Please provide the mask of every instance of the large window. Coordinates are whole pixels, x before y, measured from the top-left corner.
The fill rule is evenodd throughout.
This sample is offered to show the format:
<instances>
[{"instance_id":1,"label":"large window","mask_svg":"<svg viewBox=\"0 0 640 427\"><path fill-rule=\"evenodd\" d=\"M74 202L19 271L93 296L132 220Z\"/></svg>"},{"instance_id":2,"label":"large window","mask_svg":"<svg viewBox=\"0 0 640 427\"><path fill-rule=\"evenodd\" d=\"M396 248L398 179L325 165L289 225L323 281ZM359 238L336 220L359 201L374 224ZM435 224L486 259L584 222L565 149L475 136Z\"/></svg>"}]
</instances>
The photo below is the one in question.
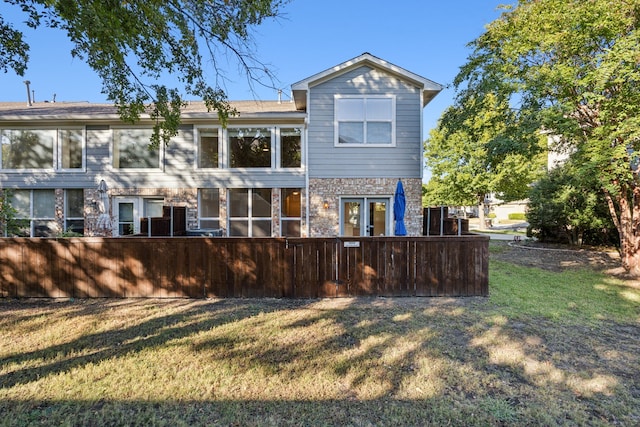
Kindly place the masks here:
<instances>
[{"instance_id":1,"label":"large window","mask_svg":"<svg viewBox=\"0 0 640 427\"><path fill-rule=\"evenodd\" d=\"M396 142L394 137L395 131L395 98L386 96L335 96L335 114L336 120L335 125L336 145L366 144L375 145L392 145Z\"/></svg>"},{"instance_id":2,"label":"large window","mask_svg":"<svg viewBox=\"0 0 640 427\"><path fill-rule=\"evenodd\" d=\"M113 129L113 153L112 151L113 160L112 167L125 169L129 168L144 169L160 167L160 151L157 149L149 150L149 145L152 134L152 129Z\"/></svg>"},{"instance_id":3,"label":"large window","mask_svg":"<svg viewBox=\"0 0 640 427\"><path fill-rule=\"evenodd\" d=\"M76 233L82 235L84 234L84 191L81 189L69 189L65 191L65 232L70 233Z\"/></svg>"},{"instance_id":4,"label":"large window","mask_svg":"<svg viewBox=\"0 0 640 427\"><path fill-rule=\"evenodd\" d=\"M60 230L55 220L55 194L54 190L14 190L11 200L11 204L17 210L15 218L17 220L18 230L15 236L22 237L52 237L58 234Z\"/></svg>"},{"instance_id":5,"label":"large window","mask_svg":"<svg viewBox=\"0 0 640 427\"><path fill-rule=\"evenodd\" d=\"M229 162L229 167L234 168L271 168L272 133L270 129L266 128L235 128L228 130Z\"/></svg>"},{"instance_id":6,"label":"large window","mask_svg":"<svg viewBox=\"0 0 640 427\"><path fill-rule=\"evenodd\" d=\"M271 236L271 226L272 222L271 207L271 189L228 189L229 213L229 236L267 237Z\"/></svg>"},{"instance_id":7,"label":"large window","mask_svg":"<svg viewBox=\"0 0 640 427\"><path fill-rule=\"evenodd\" d=\"M199 190L199 228L205 228L220 229L220 212L219 189L215 188L203 188Z\"/></svg>"},{"instance_id":8,"label":"large window","mask_svg":"<svg viewBox=\"0 0 640 427\"><path fill-rule=\"evenodd\" d=\"M301 237L301 188L288 188L281 190L281 235L285 237Z\"/></svg>"},{"instance_id":9,"label":"large window","mask_svg":"<svg viewBox=\"0 0 640 427\"><path fill-rule=\"evenodd\" d=\"M2 147L0 151L0 162L2 169L11 169L15 170L30 169L76 170L83 168L84 150L84 139L83 130L79 128L71 128L67 129L0 129L0 143Z\"/></svg>"},{"instance_id":10,"label":"large window","mask_svg":"<svg viewBox=\"0 0 640 427\"><path fill-rule=\"evenodd\" d=\"M198 152L198 159L197 168L219 168L219 150L220 146L219 141L219 129L213 128L197 128L197 140L198 144L197 148Z\"/></svg>"}]
</instances>

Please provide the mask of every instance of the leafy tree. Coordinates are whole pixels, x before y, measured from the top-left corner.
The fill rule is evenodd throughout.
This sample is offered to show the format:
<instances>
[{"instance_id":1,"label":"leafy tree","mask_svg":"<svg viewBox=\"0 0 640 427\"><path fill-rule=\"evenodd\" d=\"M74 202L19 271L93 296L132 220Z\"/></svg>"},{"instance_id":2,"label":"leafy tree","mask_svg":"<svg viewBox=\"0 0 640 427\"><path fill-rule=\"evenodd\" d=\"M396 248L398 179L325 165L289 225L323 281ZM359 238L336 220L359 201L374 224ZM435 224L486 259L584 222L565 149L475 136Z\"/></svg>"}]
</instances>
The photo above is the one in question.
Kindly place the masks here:
<instances>
[{"instance_id":1,"label":"leafy tree","mask_svg":"<svg viewBox=\"0 0 640 427\"><path fill-rule=\"evenodd\" d=\"M177 132L180 122L180 108L185 104L179 88L170 88L158 82L164 72L178 76L185 94L202 99L210 110L216 110L223 125L234 112L223 89L225 77L220 59L235 58L251 84L257 83L271 86L273 77L267 67L257 59L254 51L250 29L267 19L278 16L279 10L289 0L108 0L104 1L84 0L4 0L22 8L27 17L27 24L34 29L43 25L65 31L73 44L72 55L86 61L103 81L103 91L109 100L115 102L123 121L136 122L142 113L148 112L155 121L152 146L157 147L161 141L167 143ZM0 69L6 72L10 69L23 76L27 68L29 47L22 34L0 16ZM210 66L215 74L210 77L205 71Z\"/></svg>"},{"instance_id":2,"label":"leafy tree","mask_svg":"<svg viewBox=\"0 0 640 427\"><path fill-rule=\"evenodd\" d=\"M511 201L525 198L530 184L539 176L542 170L543 138L538 134L534 133L525 137L517 138L509 133L508 123L518 119L506 100L501 100L492 94L481 97L467 97L445 111L438 124L437 128L432 130L425 144L426 165L431 169L432 177L427 186L427 200L432 203L458 206L480 205L480 224L484 224L485 200L489 194L496 193L502 200Z\"/></svg>"},{"instance_id":3,"label":"leafy tree","mask_svg":"<svg viewBox=\"0 0 640 427\"><path fill-rule=\"evenodd\" d=\"M617 235L604 201L604 194L598 191L598 185L594 177L579 176L574 166L574 162L570 161L552 170L531 188L527 217L530 227L528 231L543 241L567 241L571 244L579 245L584 244L615 244Z\"/></svg>"},{"instance_id":4,"label":"leafy tree","mask_svg":"<svg viewBox=\"0 0 640 427\"><path fill-rule=\"evenodd\" d=\"M8 190L0 190L0 236L5 237L15 235L20 225L16 222L15 217L17 213L16 209L12 206L11 201L12 193Z\"/></svg>"},{"instance_id":5,"label":"leafy tree","mask_svg":"<svg viewBox=\"0 0 640 427\"><path fill-rule=\"evenodd\" d=\"M507 101L517 113L517 121L505 114L505 121L511 135L530 135L533 130L545 130L551 135L561 136L559 145L580 153L579 175L596 177L598 187L603 194L611 217L619 233L623 265L635 274L640 274L640 178L637 167L640 147L640 51L640 0L520 0L515 7L505 9L501 17L487 26L486 32L470 44L474 50L454 81L458 90L457 105L464 105L471 99L482 99L487 96L496 96L499 102Z\"/></svg>"}]
</instances>

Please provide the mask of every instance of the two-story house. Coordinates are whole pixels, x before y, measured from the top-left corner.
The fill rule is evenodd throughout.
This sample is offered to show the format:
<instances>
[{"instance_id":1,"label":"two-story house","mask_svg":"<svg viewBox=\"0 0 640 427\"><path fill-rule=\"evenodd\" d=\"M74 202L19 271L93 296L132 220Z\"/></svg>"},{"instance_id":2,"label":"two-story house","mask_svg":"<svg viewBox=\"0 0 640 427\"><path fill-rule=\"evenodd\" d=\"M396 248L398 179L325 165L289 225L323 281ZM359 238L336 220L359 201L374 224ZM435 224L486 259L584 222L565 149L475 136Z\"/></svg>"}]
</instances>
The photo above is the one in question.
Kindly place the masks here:
<instances>
[{"instance_id":1,"label":"two-story house","mask_svg":"<svg viewBox=\"0 0 640 427\"><path fill-rule=\"evenodd\" d=\"M291 102L263 101L230 102L240 112L223 128L218 121L216 112L207 112L202 102L191 102L183 108L180 132L169 144L151 152L146 148L152 131L148 116L135 125L123 123L112 105L81 103L0 103L0 189L9 190L22 229L16 234L27 236L54 236L71 231L88 236L117 236L139 233L142 218L162 216L164 206L186 207L186 229L224 229L227 236L342 236L393 235L393 196L399 179L404 185L407 206L405 221L409 236L422 234L421 186L422 178L423 108L441 91L440 85L367 53L293 84ZM106 214L109 221L98 221L100 214Z\"/></svg>"}]
</instances>

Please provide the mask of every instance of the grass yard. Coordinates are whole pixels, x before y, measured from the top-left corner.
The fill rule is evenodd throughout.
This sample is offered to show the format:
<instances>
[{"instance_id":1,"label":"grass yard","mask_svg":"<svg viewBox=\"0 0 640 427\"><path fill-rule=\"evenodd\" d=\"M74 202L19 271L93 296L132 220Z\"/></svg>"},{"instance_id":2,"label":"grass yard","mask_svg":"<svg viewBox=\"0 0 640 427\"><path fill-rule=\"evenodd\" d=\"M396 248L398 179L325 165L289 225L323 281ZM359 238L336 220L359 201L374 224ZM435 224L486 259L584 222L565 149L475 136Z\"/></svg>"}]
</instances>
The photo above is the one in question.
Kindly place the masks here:
<instances>
[{"instance_id":1,"label":"grass yard","mask_svg":"<svg viewBox=\"0 0 640 427\"><path fill-rule=\"evenodd\" d=\"M0 426L53 425L85 426L104 425L175 426L190 425L252 426L499 425L640 425L640 289L637 284L581 267L558 272L491 259L490 270L490 298L424 298L305 300L18 300L0 299ZM505 245L492 243L491 254L511 250Z\"/></svg>"}]
</instances>

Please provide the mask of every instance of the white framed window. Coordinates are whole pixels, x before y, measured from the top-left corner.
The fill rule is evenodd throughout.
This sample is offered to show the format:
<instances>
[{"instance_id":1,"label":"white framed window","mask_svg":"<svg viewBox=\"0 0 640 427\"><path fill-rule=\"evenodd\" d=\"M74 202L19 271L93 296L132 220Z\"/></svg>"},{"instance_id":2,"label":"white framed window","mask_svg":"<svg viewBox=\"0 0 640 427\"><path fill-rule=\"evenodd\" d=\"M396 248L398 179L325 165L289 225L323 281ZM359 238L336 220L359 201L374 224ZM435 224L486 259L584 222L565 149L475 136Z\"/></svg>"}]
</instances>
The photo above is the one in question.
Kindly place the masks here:
<instances>
[{"instance_id":1,"label":"white framed window","mask_svg":"<svg viewBox=\"0 0 640 427\"><path fill-rule=\"evenodd\" d=\"M11 196L11 204L17 211L15 217L18 230L15 235L17 237L53 237L59 234L60 230L55 218L55 190L15 190Z\"/></svg>"},{"instance_id":2,"label":"white framed window","mask_svg":"<svg viewBox=\"0 0 640 427\"><path fill-rule=\"evenodd\" d=\"M395 96L379 95L362 96L358 95L335 95L334 101L335 125L334 123L335 146L359 146L363 145L374 146L395 146L395 107L396 101Z\"/></svg>"},{"instance_id":3,"label":"white framed window","mask_svg":"<svg viewBox=\"0 0 640 427\"><path fill-rule=\"evenodd\" d=\"M227 130L228 164L228 168L272 168L273 138L272 128L264 127L246 127L244 128L230 128Z\"/></svg>"},{"instance_id":4,"label":"white framed window","mask_svg":"<svg viewBox=\"0 0 640 427\"><path fill-rule=\"evenodd\" d=\"M162 146L157 149L150 149L149 146L153 130L150 128L112 128L112 148L111 153L112 163L112 167L118 169L160 169L162 158Z\"/></svg>"},{"instance_id":5,"label":"white framed window","mask_svg":"<svg viewBox=\"0 0 640 427\"><path fill-rule=\"evenodd\" d=\"M302 165L302 141L303 129L299 127L280 127L276 129L276 136L279 158L278 163L280 168L300 168Z\"/></svg>"},{"instance_id":6,"label":"white framed window","mask_svg":"<svg viewBox=\"0 0 640 427\"><path fill-rule=\"evenodd\" d=\"M270 237L272 232L271 189L258 189L236 188L234 189L228 189L228 211L229 217L228 236L234 236L257 237Z\"/></svg>"},{"instance_id":7,"label":"white framed window","mask_svg":"<svg viewBox=\"0 0 640 427\"><path fill-rule=\"evenodd\" d=\"M197 155L196 164L196 168L202 169L213 168L219 168L220 164L222 145L220 143L222 140L222 129L213 127L195 127L195 138L197 145L196 149Z\"/></svg>"},{"instance_id":8,"label":"white framed window","mask_svg":"<svg viewBox=\"0 0 640 427\"><path fill-rule=\"evenodd\" d=\"M301 237L302 206L301 201L302 188L281 188L280 207L280 228L282 237Z\"/></svg>"},{"instance_id":9,"label":"white framed window","mask_svg":"<svg viewBox=\"0 0 640 427\"><path fill-rule=\"evenodd\" d=\"M64 232L76 233L84 236L84 189L65 189L64 210L65 217L64 226Z\"/></svg>"},{"instance_id":10,"label":"white framed window","mask_svg":"<svg viewBox=\"0 0 640 427\"><path fill-rule=\"evenodd\" d=\"M220 192L218 188L201 188L198 192L199 227L202 228L220 229Z\"/></svg>"},{"instance_id":11,"label":"white framed window","mask_svg":"<svg viewBox=\"0 0 640 427\"><path fill-rule=\"evenodd\" d=\"M19 170L42 169L61 171L76 171L85 169L85 132L83 127L70 127L68 128L52 128L46 129L26 128L0 129L0 168L4 170Z\"/></svg>"}]
</instances>

